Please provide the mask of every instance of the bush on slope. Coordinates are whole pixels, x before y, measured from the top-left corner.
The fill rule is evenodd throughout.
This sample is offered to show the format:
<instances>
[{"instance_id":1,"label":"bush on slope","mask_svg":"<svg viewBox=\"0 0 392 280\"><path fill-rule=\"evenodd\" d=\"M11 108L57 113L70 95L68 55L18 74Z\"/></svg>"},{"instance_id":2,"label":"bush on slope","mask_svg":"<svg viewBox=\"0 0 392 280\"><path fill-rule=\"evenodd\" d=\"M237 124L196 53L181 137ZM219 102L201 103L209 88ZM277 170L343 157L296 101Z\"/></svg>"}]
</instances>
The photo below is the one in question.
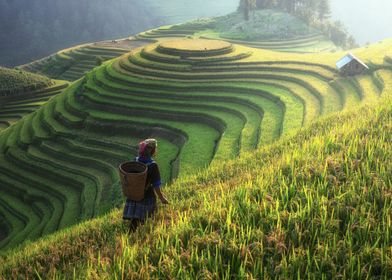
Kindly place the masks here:
<instances>
[{"instance_id":1,"label":"bush on slope","mask_svg":"<svg viewBox=\"0 0 392 280\"><path fill-rule=\"evenodd\" d=\"M169 187L172 206L159 211L155 219L149 221L130 237L126 235L125 225L121 221L121 212L117 210L106 216L56 234L19 250L10 251L1 261L0 275L8 279L14 276L31 276L36 273L42 276L70 277L75 274L79 277L122 278L228 278L232 277L283 278L303 277L322 278L392 278L392 259L391 218L392 214L391 169L392 100L387 97L382 100L383 105L362 107L356 111L336 114L315 123L292 138L281 140L254 153L247 153L235 161L229 161L218 167L213 167L192 177L180 179Z\"/></svg>"},{"instance_id":2,"label":"bush on slope","mask_svg":"<svg viewBox=\"0 0 392 280\"><path fill-rule=\"evenodd\" d=\"M10 95L14 93L20 93L29 90L37 89L42 88L50 84L50 79L44 76L39 75L30 73L22 70L17 70L0 67L0 96Z\"/></svg>"}]
</instances>

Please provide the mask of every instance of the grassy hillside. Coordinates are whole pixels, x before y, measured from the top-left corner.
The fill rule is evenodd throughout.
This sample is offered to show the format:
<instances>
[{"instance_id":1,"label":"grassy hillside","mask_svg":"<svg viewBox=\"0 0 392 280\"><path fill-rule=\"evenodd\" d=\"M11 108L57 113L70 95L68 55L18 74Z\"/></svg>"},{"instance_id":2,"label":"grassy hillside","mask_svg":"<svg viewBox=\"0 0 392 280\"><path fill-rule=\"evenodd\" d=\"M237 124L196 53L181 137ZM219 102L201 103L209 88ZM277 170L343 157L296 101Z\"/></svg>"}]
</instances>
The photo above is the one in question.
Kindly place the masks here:
<instances>
[{"instance_id":1,"label":"grassy hillside","mask_svg":"<svg viewBox=\"0 0 392 280\"><path fill-rule=\"evenodd\" d=\"M312 53L336 51L337 47L317 30L308 26L299 19L286 13L273 10L262 10L253 12L250 21L245 21L242 14L237 12L220 17L201 19L181 24L166 26L140 33L136 36L112 41L105 41L92 44L86 44L63 50L49 57L21 66L24 70L45 75L52 78L74 81L80 78L95 67L100 65L104 61L117 57L132 50L150 43L189 37L196 38L222 39L234 43L256 48L287 52ZM171 9L172 5L178 4L178 1L173 1L162 7L160 3L155 3L157 10ZM210 5L221 5L220 2Z\"/></svg>"},{"instance_id":2,"label":"grassy hillside","mask_svg":"<svg viewBox=\"0 0 392 280\"><path fill-rule=\"evenodd\" d=\"M254 48L269 49L287 52L312 53L335 51L339 49L318 30L310 27L301 20L289 14L273 10L259 10L253 12L249 21L244 20L242 13L236 12L225 16L213 18L200 19L182 24L163 27L138 34L137 38L146 40L157 41L171 39L181 37L188 37L218 39L222 39L234 43L252 47Z\"/></svg>"},{"instance_id":3,"label":"grassy hillside","mask_svg":"<svg viewBox=\"0 0 392 280\"><path fill-rule=\"evenodd\" d=\"M56 81L40 75L34 74L21 70L15 70L0 67L0 132L18 121L26 115L33 112L47 101L51 97L60 93L68 84L63 81Z\"/></svg>"},{"instance_id":4,"label":"grassy hillside","mask_svg":"<svg viewBox=\"0 0 392 280\"><path fill-rule=\"evenodd\" d=\"M128 52L130 48L134 47L134 45L139 46L139 44L130 42L128 48L115 47L117 43L102 42L103 47L98 43L82 45L63 50L49 57L24 65L20 66L20 68L27 71L44 75L53 78L71 81L78 80L95 67L99 66L103 62L114 58ZM105 44L109 44L109 46L105 46Z\"/></svg>"},{"instance_id":5,"label":"grassy hillside","mask_svg":"<svg viewBox=\"0 0 392 280\"><path fill-rule=\"evenodd\" d=\"M108 215L61 232L20 249L9 252L1 260L0 273L4 278L40 276L44 278L68 279L76 275L76 279L94 278L101 279L163 278L244 279L297 278L390 279L392 275L392 260L391 219L392 215L391 172L392 145L390 138L392 131L392 79L384 83L385 95L380 102L342 113L335 113L299 131L295 136L281 140L258 150L244 153L238 159L219 163L195 175L180 179L165 189L172 202L170 206L159 210L157 215L130 237L126 235L126 225L121 222L121 210L116 210Z\"/></svg>"},{"instance_id":6,"label":"grassy hillside","mask_svg":"<svg viewBox=\"0 0 392 280\"><path fill-rule=\"evenodd\" d=\"M220 32L222 37L229 39L241 39L249 41L287 39L294 39L297 37L306 36L310 34L320 34L320 31L314 28L310 27L304 22L294 16L281 11L264 9L266 10L262 10L252 11L249 21L245 21L243 13L239 12L233 13L218 19L216 23L216 30Z\"/></svg>"},{"instance_id":7,"label":"grassy hillside","mask_svg":"<svg viewBox=\"0 0 392 280\"><path fill-rule=\"evenodd\" d=\"M50 85L50 79L46 77L39 75L34 74L21 70L17 70L0 67L0 97L12 95L29 90L39 89L44 87Z\"/></svg>"},{"instance_id":8,"label":"grassy hillside","mask_svg":"<svg viewBox=\"0 0 392 280\"><path fill-rule=\"evenodd\" d=\"M137 49L98 67L40 108L0 134L0 208L5 223L1 224L0 247L9 248L28 239L33 239L95 216L123 202L118 182L117 167L119 163L135 156L140 138L157 137L160 143L159 163L165 183L176 177L184 178L208 165L215 165L277 140L282 136L290 134L319 117L336 111L350 109L360 104L376 102L392 79L388 56L391 56L390 41L367 48L355 50L355 54L371 65L371 70L366 74L347 79L340 78L333 65L344 53L314 54L293 54L254 49L219 41L183 39L174 43L166 41Z\"/></svg>"}]
</instances>

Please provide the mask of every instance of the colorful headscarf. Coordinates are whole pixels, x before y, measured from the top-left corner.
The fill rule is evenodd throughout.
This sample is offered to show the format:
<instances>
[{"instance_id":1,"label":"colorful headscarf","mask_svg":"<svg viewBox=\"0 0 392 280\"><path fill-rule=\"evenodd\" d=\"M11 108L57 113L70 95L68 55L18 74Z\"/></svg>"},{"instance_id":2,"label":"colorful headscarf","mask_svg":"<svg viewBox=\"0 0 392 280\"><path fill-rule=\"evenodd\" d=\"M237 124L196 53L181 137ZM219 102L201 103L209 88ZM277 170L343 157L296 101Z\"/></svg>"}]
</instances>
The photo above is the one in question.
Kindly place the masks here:
<instances>
[{"instance_id":1,"label":"colorful headscarf","mask_svg":"<svg viewBox=\"0 0 392 280\"><path fill-rule=\"evenodd\" d=\"M155 153L157 146L157 140L155 139L147 139L139 143L139 157L148 158L152 157Z\"/></svg>"}]
</instances>

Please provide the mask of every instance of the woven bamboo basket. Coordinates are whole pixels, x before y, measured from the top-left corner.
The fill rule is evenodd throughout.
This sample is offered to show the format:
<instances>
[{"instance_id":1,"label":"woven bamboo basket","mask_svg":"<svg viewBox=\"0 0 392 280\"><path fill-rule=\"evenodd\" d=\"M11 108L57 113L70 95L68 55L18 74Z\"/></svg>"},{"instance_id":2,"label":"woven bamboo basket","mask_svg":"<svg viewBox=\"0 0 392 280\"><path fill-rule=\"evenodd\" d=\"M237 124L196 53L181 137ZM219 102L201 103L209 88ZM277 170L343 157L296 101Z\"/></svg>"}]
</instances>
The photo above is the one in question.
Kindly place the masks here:
<instances>
[{"instance_id":1,"label":"woven bamboo basket","mask_svg":"<svg viewBox=\"0 0 392 280\"><path fill-rule=\"evenodd\" d=\"M145 164L138 162L126 162L119 165L119 170L121 181L123 194L128 198L134 201L140 201L144 199L145 190L147 175L147 167Z\"/></svg>"}]
</instances>

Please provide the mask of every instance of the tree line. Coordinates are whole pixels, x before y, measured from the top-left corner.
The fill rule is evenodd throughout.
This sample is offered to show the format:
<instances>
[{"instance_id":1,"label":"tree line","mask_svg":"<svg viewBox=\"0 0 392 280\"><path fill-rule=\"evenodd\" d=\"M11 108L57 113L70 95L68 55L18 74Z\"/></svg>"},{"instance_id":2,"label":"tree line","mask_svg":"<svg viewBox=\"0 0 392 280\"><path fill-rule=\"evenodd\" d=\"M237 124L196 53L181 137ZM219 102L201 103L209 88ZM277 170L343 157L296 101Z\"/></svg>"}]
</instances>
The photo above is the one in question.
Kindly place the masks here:
<instances>
[{"instance_id":1,"label":"tree line","mask_svg":"<svg viewBox=\"0 0 392 280\"><path fill-rule=\"evenodd\" d=\"M0 65L13 66L25 63L46 56L66 47L81 43L128 36L159 25L163 22L157 12L149 8L144 0L32 0L0 0Z\"/></svg>"},{"instance_id":2,"label":"tree line","mask_svg":"<svg viewBox=\"0 0 392 280\"><path fill-rule=\"evenodd\" d=\"M346 48L357 47L356 43L353 37L349 35L342 23L338 21L334 22L330 21L331 10L330 5L330 0L240 0L238 10L243 12L245 20L250 20L252 11L260 9L277 9L294 15L300 18L310 25L320 29L337 45Z\"/></svg>"}]
</instances>

